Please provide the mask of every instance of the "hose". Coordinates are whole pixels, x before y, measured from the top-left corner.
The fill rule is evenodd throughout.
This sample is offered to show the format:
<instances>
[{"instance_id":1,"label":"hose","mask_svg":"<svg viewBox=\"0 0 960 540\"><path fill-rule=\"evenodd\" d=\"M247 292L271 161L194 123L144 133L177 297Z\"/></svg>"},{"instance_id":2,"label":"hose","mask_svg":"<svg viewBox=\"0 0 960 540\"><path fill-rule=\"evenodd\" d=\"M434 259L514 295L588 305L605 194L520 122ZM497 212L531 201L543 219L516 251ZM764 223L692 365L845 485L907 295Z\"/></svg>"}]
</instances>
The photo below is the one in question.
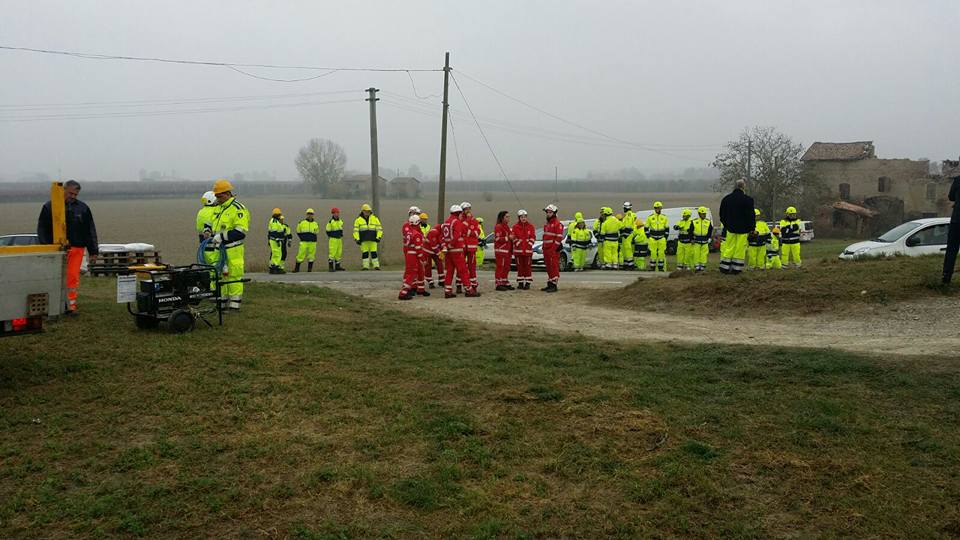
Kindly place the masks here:
<instances>
[{"instance_id":1,"label":"hose","mask_svg":"<svg viewBox=\"0 0 960 540\"><path fill-rule=\"evenodd\" d=\"M213 266L217 273L221 275L226 262L226 248L222 242L218 247L218 254L217 261ZM207 245L212 239L212 237L204 239L200 242L197 253L197 263L200 264L206 265L208 264L205 259L205 253Z\"/></svg>"}]
</instances>

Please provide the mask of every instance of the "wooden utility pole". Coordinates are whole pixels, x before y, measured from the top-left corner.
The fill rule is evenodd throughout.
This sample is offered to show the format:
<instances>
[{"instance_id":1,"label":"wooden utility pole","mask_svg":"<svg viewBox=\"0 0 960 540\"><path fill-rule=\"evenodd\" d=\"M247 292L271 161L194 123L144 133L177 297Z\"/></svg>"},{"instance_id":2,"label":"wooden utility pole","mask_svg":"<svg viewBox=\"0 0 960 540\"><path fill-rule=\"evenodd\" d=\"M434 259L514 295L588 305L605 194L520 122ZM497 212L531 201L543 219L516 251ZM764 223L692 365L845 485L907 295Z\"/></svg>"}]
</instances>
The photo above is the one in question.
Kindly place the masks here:
<instances>
[{"instance_id":1,"label":"wooden utility pole","mask_svg":"<svg viewBox=\"0 0 960 540\"><path fill-rule=\"evenodd\" d=\"M450 53L446 51L445 56L443 94L442 123L441 142L438 195L438 211L435 223L441 223L446 215L445 206L446 155L447 147L447 139L448 108L449 106L448 99L450 64Z\"/></svg>"},{"instance_id":2,"label":"wooden utility pole","mask_svg":"<svg viewBox=\"0 0 960 540\"><path fill-rule=\"evenodd\" d=\"M370 86L366 91L370 94L366 101L370 102L370 126L371 148L371 188L372 200L371 202L374 214L380 216L379 207L379 173L378 150L376 112L376 103L378 99L375 94L380 90Z\"/></svg>"}]
</instances>

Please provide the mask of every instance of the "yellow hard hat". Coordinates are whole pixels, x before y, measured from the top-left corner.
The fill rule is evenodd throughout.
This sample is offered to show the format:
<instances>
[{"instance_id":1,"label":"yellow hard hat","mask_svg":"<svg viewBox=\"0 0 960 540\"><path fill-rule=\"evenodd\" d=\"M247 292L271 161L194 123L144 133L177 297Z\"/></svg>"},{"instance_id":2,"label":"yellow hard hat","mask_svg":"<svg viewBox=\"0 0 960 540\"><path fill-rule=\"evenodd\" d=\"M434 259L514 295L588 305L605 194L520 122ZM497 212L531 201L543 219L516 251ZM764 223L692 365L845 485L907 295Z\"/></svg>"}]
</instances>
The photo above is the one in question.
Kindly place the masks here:
<instances>
[{"instance_id":1,"label":"yellow hard hat","mask_svg":"<svg viewBox=\"0 0 960 540\"><path fill-rule=\"evenodd\" d=\"M622 220L623 219L623 215L622 213L618 213L617 212L616 217L618 220Z\"/></svg>"},{"instance_id":2,"label":"yellow hard hat","mask_svg":"<svg viewBox=\"0 0 960 540\"><path fill-rule=\"evenodd\" d=\"M228 180L224 179L217 179L214 184L212 190L215 195L230 191L233 191L234 187L232 185Z\"/></svg>"},{"instance_id":3,"label":"yellow hard hat","mask_svg":"<svg viewBox=\"0 0 960 540\"><path fill-rule=\"evenodd\" d=\"M476 219L478 223L483 223L484 221L483 217L477 217Z\"/></svg>"},{"instance_id":4,"label":"yellow hard hat","mask_svg":"<svg viewBox=\"0 0 960 540\"><path fill-rule=\"evenodd\" d=\"M372 211L372 209L370 205L365 203L361 206L361 211Z\"/></svg>"},{"instance_id":5,"label":"yellow hard hat","mask_svg":"<svg viewBox=\"0 0 960 540\"><path fill-rule=\"evenodd\" d=\"M761 213L760 209L755 208L755 216L759 217L761 214Z\"/></svg>"},{"instance_id":6,"label":"yellow hard hat","mask_svg":"<svg viewBox=\"0 0 960 540\"><path fill-rule=\"evenodd\" d=\"M653 203L653 208L662 208L663 206L662 202L658 201L657 201Z\"/></svg>"},{"instance_id":7,"label":"yellow hard hat","mask_svg":"<svg viewBox=\"0 0 960 540\"><path fill-rule=\"evenodd\" d=\"M686 216L690 216L692 213L690 209L688 208L687 208L683 210L682 215L686 217Z\"/></svg>"},{"instance_id":8,"label":"yellow hard hat","mask_svg":"<svg viewBox=\"0 0 960 540\"><path fill-rule=\"evenodd\" d=\"M422 221L424 220L428 220L429 218L428 214L424 212L425 213L421 213L419 216Z\"/></svg>"},{"instance_id":9,"label":"yellow hard hat","mask_svg":"<svg viewBox=\"0 0 960 540\"><path fill-rule=\"evenodd\" d=\"M272 211L272 215L278 215L282 214L282 210L279 208L275 207Z\"/></svg>"},{"instance_id":10,"label":"yellow hard hat","mask_svg":"<svg viewBox=\"0 0 960 540\"><path fill-rule=\"evenodd\" d=\"M772 230L772 233L775 234L779 235L781 232L779 226L775 226Z\"/></svg>"},{"instance_id":11,"label":"yellow hard hat","mask_svg":"<svg viewBox=\"0 0 960 540\"><path fill-rule=\"evenodd\" d=\"M797 213L797 211L795 207L791 206L786 209L786 213L789 214L793 214Z\"/></svg>"},{"instance_id":12,"label":"yellow hard hat","mask_svg":"<svg viewBox=\"0 0 960 540\"><path fill-rule=\"evenodd\" d=\"M309 207L306 211L306 214L315 214L314 209L310 208Z\"/></svg>"},{"instance_id":13,"label":"yellow hard hat","mask_svg":"<svg viewBox=\"0 0 960 540\"><path fill-rule=\"evenodd\" d=\"M698 213L701 213L706 214L708 211L707 207L703 206L700 206L698 209Z\"/></svg>"}]
</instances>

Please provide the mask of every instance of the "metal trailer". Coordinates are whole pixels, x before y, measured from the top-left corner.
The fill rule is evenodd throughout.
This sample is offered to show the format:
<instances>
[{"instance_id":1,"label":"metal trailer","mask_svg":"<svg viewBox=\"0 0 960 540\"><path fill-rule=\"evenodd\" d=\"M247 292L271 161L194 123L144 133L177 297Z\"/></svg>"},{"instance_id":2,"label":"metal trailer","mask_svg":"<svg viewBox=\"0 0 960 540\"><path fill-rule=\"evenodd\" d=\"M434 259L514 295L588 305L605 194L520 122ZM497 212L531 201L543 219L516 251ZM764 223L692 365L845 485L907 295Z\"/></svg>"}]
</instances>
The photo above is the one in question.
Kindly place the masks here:
<instances>
[{"instance_id":1,"label":"metal trailer","mask_svg":"<svg viewBox=\"0 0 960 540\"><path fill-rule=\"evenodd\" d=\"M51 202L54 244L13 246L0 247L0 337L42 331L45 320L57 318L63 314L65 309L66 241L65 206L62 183L56 182L51 184Z\"/></svg>"}]
</instances>

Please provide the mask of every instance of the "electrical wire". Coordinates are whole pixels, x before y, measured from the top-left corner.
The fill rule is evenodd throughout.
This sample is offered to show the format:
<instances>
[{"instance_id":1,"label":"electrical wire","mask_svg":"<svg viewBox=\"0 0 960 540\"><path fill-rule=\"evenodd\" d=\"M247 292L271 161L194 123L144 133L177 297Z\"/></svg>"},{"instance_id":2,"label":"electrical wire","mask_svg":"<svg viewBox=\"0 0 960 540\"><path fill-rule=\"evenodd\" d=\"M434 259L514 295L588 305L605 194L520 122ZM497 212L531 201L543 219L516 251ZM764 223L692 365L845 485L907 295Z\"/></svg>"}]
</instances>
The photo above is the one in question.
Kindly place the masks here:
<instances>
[{"instance_id":1,"label":"electrical wire","mask_svg":"<svg viewBox=\"0 0 960 540\"><path fill-rule=\"evenodd\" d=\"M225 66L238 73L252 78L266 81L287 83L294 82L303 82L322 78L337 72L337 70L331 70L316 76L302 78L288 79L283 79L266 77L246 72L234 66Z\"/></svg>"},{"instance_id":2,"label":"electrical wire","mask_svg":"<svg viewBox=\"0 0 960 540\"><path fill-rule=\"evenodd\" d=\"M470 114L473 118L481 135L499 168L501 173L509 188L520 205L522 206L523 204L513 187L507 175L501 162L488 139L467 100L461 88L453 74L451 72L450 77L453 81Z\"/></svg>"},{"instance_id":3,"label":"electrical wire","mask_svg":"<svg viewBox=\"0 0 960 540\"><path fill-rule=\"evenodd\" d=\"M214 61L172 59L156 57L141 57L135 56L86 53L71 51L0 45L0 50L4 50L54 55L60 55L87 59L137 61L206 66L217 66L247 68L294 69L331 71L394 72L442 72L442 69L385 68L349 67L324 67L297 65L260 64L252 63L241 63Z\"/></svg>"},{"instance_id":4,"label":"electrical wire","mask_svg":"<svg viewBox=\"0 0 960 540\"><path fill-rule=\"evenodd\" d=\"M619 143L633 146L645 150L671 156L689 159L694 159L689 156L685 156L668 152L660 148L654 148L658 146L683 149L692 149L693 147L714 148L722 148L724 145L665 145L636 143L618 138L561 117L514 97L491 86L459 70L457 73L497 94L534 110L549 117L582 130Z\"/></svg>"},{"instance_id":5,"label":"electrical wire","mask_svg":"<svg viewBox=\"0 0 960 540\"><path fill-rule=\"evenodd\" d=\"M105 107L142 107L156 105L177 105L207 103L219 103L235 101L247 101L281 99L355 93L361 90L337 90L335 91L327 91L300 93L270 94L245 96L202 97L194 98L182 98L91 102L59 103L24 104L19 105L5 104L0 104L0 114L10 112L47 110L68 109L77 109Z\"/></svg>"},{"instance_id":6,"label":"electrical wire","mask_svg":"<svg viewBox=\"0 0 960 540\"><path fill-rule=\"evenodd\" d=\"M460 155L455 134L454 123L451 115L448 115L448 121L450 125L451 131L451 136L454 147L457 160L458 168L460 176L461 183L464 179Z\"/></svg>"},{"instance_id":7,"label":"electrical wire","mask_svg":"<svg viewBox=\"0 0 960 540\"><path fill-rule=\"evenodd\" d=\"M11 123L56 120L83 120L113 118L133 118L188 114L201 114L221 112L229 112L245 110L252 110L305 107L344 103L358 103L360 98L351 100L342 100L280 104L259 105L197 109L179 109L152 111L141 111L94 113L60 114L25 116L0 116L0 123Z\"/></svg>"},{"instance_id":8,"label":"electrical wire","mask_svg":"<svg viewBox=\"0 0 960 540\"><path fill-rule=\"evenodd\" d=\"M419 99L424 100L434 98L440 98L441 96L434 94L430 94L426 96L420 96L417 90L415 85L414 80L410 71L407 71L406 73L410 81L413 92L415 96Z\"/></svg>"}]
</instances>

